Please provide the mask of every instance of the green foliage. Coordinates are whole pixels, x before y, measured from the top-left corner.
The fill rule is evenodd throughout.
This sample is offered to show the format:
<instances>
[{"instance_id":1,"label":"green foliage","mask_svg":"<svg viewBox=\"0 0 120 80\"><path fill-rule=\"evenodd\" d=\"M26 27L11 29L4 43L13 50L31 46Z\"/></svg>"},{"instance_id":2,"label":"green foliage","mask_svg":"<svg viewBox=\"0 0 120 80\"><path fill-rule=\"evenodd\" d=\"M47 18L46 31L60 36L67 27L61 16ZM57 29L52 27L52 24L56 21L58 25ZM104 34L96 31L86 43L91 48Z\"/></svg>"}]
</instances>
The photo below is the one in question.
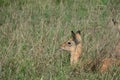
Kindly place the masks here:
<instances>
[{"instance_id":1,"label":"green foliage","mask_svg":"<svg viewBox=\"0 0 120 80\"><path fill-rule=\"evenodd\" d=\"M118 80L120 75L119 76L118 69L113 67L111 70L103 74L101 74L98 72L90 72L84 71L81 62L79 63L78 67L74 68L70 66L69 56L70 56L69 52L67 52L59 50L60 45L65 41L71 36L70 31L72 30L77 31L78 29L82 31L83 47L83 54L80 60L81 61L92 59L96 57L99 53L102 48L104 48L106 52L106 54L110 53L119 39L119 33L110 25L109 27L108 22L109 22L111 17L113 18L111 10L112 8L119 9L119 3L113 0L109 1L110 0L0 0L0 79L5 80L49 80L47 79L54 80ZM120 19L119 17L119 13L115 13L117 14L113 17ZM106 47L105 44L109 44Z\"/></svg>"},{"instance_id":2,"label":"green foliage","mask_svg":"<svg viewBox=\"0 0 120 80\"><path fill-rule=\"evenodd\" d=\"M4 2L4 0L0 0L0 5L1 7Z\"/></svg>"},{"instance_id":3,"label":"green foliage","mask_svg":"<svg viewBox=\"0 0 120 80\"><path fill-rule=\"evenodd\" d=\"M101 0L104 5L108 5L107 4L109 0Z\"/></svg>"}]
</instances>

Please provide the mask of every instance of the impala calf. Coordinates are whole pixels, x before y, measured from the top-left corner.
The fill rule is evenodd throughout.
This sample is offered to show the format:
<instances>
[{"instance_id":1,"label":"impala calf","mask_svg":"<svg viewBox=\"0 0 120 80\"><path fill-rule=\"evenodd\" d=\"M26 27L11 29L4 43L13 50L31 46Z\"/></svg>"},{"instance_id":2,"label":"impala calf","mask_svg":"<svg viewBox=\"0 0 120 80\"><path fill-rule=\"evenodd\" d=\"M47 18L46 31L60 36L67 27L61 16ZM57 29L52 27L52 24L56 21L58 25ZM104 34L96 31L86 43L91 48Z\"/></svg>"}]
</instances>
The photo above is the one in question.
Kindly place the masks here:
<instances>
[{"instance_id":1,"label":"impala calf","mask_svg":"<svg viewBox=\"0 0 120 80\"><path fill-rule=\"evenodd\" d=\"M77 31L75 34L72 30L71 32L72 38L65 42L61 45L61 49L68 51L70 51L70 64L73 65L77 64L82 53L82 42L81 35L80 31Z\"/></svg>"}]
</instances>

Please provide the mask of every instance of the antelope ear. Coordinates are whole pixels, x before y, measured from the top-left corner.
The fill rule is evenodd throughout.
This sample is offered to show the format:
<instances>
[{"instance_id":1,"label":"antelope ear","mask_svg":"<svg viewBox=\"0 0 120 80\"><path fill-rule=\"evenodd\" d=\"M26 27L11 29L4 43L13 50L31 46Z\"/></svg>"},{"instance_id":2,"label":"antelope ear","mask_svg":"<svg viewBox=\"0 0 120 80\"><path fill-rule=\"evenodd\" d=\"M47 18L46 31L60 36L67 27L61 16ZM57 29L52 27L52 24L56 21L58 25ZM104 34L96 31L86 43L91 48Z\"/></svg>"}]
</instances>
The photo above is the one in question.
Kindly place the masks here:
<instances>
[{"instance_id":1,"label":"antelope ear","mask_svg":"<svg viewBox=\"0 0 120 80\"><path fill-rule=\"evenodd\" d=\"M114 19L112 19L112 21L114 25L118 24L118 22Z\"/></svg>"},{"instance_id":2,"label":"antelope ear","mask_svg":"<svg viewBox=\"0 0 120 80\"><path fill-rule=\"evenodd\" d=\"M71 33L73 40L77 46L78 42L79 44L79 40L77 40L76 35L72 30Z\"/></svg>"},{"instance_id":3,"label":"antelope ear","mask_svg":"<svg viewBox=\"0 0 120 80\"><path fill-rule=\"evenodd\" d=\"M79 30L75 33L77 33L81 34L81 31Z\"/></svg>"},{"instance_id":4,"label":"antelope ear","mask_svg":"<svg viewBox=\"0 0 120 80\"><path fill-rule=\"evenodd\" d=\"M75 38L75 34L72 30L71 33L72 36L74 40Z\"/></svg>"}]
</instances>

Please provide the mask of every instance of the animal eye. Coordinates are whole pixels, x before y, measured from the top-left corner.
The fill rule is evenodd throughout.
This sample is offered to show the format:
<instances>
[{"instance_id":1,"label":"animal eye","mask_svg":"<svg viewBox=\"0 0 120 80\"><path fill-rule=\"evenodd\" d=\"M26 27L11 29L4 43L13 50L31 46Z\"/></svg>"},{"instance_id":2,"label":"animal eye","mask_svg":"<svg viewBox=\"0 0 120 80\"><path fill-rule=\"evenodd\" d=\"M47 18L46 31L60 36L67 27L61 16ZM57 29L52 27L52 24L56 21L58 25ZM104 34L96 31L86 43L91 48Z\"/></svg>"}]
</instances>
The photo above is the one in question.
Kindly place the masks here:
<instances>
[{"instance_id":1,"label":"animal eye","mask_svg":"<svg viewBox=\"0 0 120 80\"><path fill-rule=\"evenodd\" d=\"M68 42L69 46L71 43L72 42Z\"/></svg>"}]
</instances>

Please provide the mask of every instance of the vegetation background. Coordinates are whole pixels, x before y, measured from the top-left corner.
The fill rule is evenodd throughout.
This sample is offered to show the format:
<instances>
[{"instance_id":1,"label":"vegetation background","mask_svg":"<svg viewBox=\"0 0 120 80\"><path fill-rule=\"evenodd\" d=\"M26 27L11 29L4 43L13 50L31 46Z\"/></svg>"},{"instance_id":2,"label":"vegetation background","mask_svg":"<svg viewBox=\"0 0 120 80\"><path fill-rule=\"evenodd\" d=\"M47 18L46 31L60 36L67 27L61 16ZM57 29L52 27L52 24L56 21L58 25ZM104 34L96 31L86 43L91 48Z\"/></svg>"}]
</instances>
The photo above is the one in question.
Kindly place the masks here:
<instances>
[{"instance_id":1,"label":"vegetation background","mask_svg":"<svg viewBox=\"0 0 120 80\"><path fill-rule=\"evenodd\" d=\"M98 72L85 72L81 64L79 66L77 71L74 71L71 67L69 63L69 56L68 52L58 50L60 45L60 44L67 40L71 37L70 31L72 30L75 31L80 30L82 31L83 45L83 54L80 60L87 60L95 58L96 56L100 54L100 50L103 49L105 56L109 56L112 51L115 47L120 38L119 32L117 30L113 25L111 21L113 19L120 20L120 0L0 0L0 79L3 80L120 80L120 69L113 67L108 71L102 74Z\"/></svg>"}]
</instances>

